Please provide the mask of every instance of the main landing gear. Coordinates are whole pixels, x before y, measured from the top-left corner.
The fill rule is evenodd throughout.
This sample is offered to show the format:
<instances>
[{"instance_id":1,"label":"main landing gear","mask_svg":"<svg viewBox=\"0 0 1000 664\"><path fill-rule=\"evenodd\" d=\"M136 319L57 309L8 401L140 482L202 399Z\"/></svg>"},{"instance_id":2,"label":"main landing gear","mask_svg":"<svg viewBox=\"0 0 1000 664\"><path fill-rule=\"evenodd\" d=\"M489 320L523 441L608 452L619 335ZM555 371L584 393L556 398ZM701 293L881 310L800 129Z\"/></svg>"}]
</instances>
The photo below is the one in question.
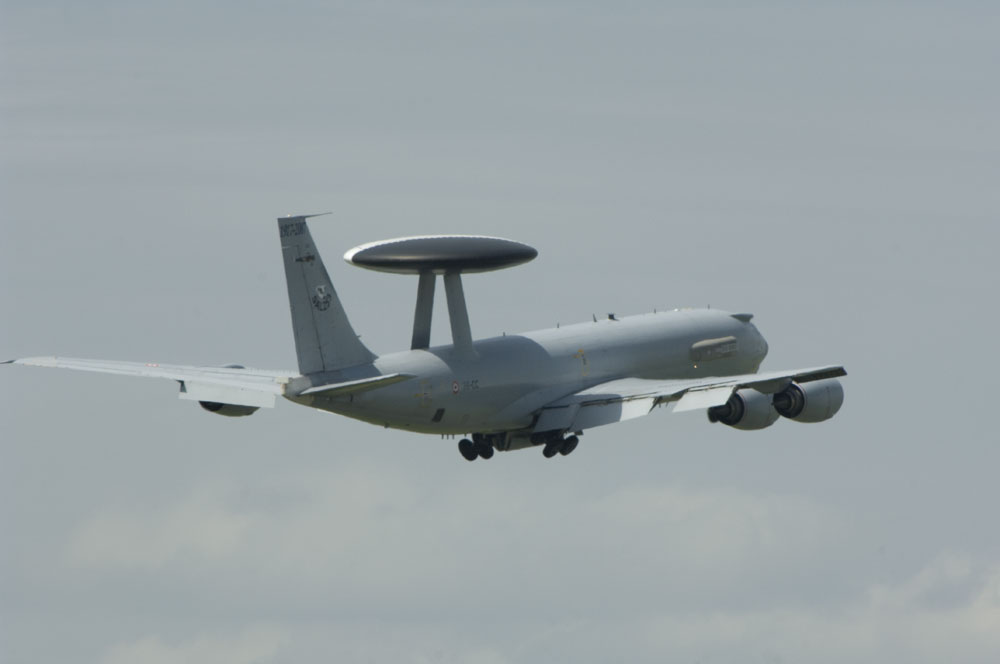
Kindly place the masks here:
<instances>
[{"instance_id":1,"label":"main landing gear","mask_svg":"<svg viewBox=\"0 0 1000 664\"><path fill-rule=\"evenodd\" d=\"M561 431L549 431L533 434L530 438L526 436L517 439L513 445L510 444L509 434L484 434L480 433L472 434L471 438L464 438L458 442L458 449L463 458L471 462L479 458L488 459L492 458L496 449L507 450L533 446L543 446L543 455L547 458L551 458L558 454L565 456L574 451L579 443L578 435L571 435L564 438Z\"/></svg>"},{"instance_id":2,"label":"main landing gear","mask_svg":"<svg viewBox=\"0 0 1000 664\"><path fill-rule=\"evenodd\" d=\"M489 459L493 456L494 452L493 446L478 435L473 435L474 440L462 439L458 444L458 448L461 455L468 461L473 461L478 458Z\"/></svg>"},{"instance_id":3,"label":"main landing gear","mask_svg":"<svg viewBox=\"0 0 1000 664\"><path fill-rule=\"evenodd\" d=\"M557 453L565 456L575 450L579 442L579 438L575 435L563 439L550 441L546 443L543 449L543 456L550 458L554 457Z\"/></svg>"}]
</instances>

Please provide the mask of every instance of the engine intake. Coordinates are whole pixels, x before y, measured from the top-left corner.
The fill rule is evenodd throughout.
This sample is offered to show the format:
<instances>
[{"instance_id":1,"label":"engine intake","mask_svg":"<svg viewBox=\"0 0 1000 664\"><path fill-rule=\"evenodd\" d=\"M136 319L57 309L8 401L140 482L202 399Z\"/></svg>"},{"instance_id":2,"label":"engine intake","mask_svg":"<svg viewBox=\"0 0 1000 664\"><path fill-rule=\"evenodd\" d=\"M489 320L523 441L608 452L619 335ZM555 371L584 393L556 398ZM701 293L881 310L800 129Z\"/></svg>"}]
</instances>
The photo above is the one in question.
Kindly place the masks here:
<instances>
[{"instance_id":1,"label":"engine intake","mask_svg":"<svg viewBox=\"0 0 1000 664\"><path fill-rule=\"evenodd\" d=\"M207 401L198 401L199 405L207 411L220 415L231 417L239 417L251 415L259 409L259 407L229 404Z\"/></svg>"},{"instance_id":2,"label":"engine intake","mask_svg":"<svg viewBox=\"0 0 1000 664\"><path fill-rule=\"evenodd\" d=\"M773 404L776 411L782 416L794 421L812 423L824 421L833 417L839 410L843 403L844 396L843 387L837 379L832 378L801 384L793 383L784 390L774 395Z\"/></svg>"},{"instance_id":3,"label":"engine intake","mask_svg":"<svg viewBox=\"0 0 1000 664\"><path fill-rule=\"evenodd\" d=\"M770 397L752 389L735 391L725 405L708 408L708 419L712 422L719 422L743 430L758 430L771 426L778 418L778 413L772 405Z\"/></svg>"}]
</instances>

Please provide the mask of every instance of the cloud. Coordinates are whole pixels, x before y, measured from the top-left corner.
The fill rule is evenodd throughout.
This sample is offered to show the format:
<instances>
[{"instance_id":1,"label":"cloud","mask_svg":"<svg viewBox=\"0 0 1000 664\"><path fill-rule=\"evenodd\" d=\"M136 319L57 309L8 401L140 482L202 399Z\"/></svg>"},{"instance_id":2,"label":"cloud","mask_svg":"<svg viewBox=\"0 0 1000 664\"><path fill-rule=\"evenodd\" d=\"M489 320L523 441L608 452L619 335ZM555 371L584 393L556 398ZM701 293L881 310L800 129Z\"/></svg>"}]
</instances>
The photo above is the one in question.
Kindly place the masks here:
<instances>
[{"instance_id":1,"label":"cloud","mask_svg":"<svg viewBox=\"0 0 1000 664\"><path fill-rule=\"evenodd\" d=\"M252 524L253 517L249 514L236 512L226 505L223 490L199 490L176 505L144 511L137 508L126 510L114 510L99 514L81 524L72 537L68 553L69 560L74 564L89 566L119 566L137 568L156 568L178 558L217 559L233 552Z\"/></svg>"},{"instance_id":2,"label":"cloud","mask_svg":"<svg viewBox=\"0 0 1000 664\"><path fill-rule=\"evenodd\" d=\"M243 596L246 577L287 607L323 605L332 596L360 611L385 612L387 606L403 612L418 606L443 613L458 605L474 613L517 610L528 587L538 592L532 612L560 611L568 602L577 615L601 614L611 602L632 614L661 607L665 597L702 606L731 601L765 587L775 602L804 592L805 580L816 576L821 556L837 555L846 532L845 518L800 497L669 485L650 485L595 492L570 480L551 482L533 493L512 491L502 476L470 477L442 487L381 469L353 465L328 473L299 473L248 487L203 486L170 505L102 512L78 526L67 548L70 563L114 574L116 570L170 570L181 577L208 578L219 593Z\"/></svg>"},{"instance_id":3,"label":"cloud","mask_svg":"<svg viewBox=\"0 0 1000 664\"><path fill-rule=\"evenodd\" d=\"M689 661L696 662L871 662L894 661L920 662L958 661L984 664L993 662L1000 646L1000 563L980 564L958 554L944 554L897 584L877 584L849 602L831 606L752 606L731 610L687 610L682 606L635 615L578 617L567 611L538 617L525 605L520 613L501 622L462 618L460 609L446 619L417 613L404 620L375 620L370 618L314 615L228 634L201 635L169 642L152 635L108 649L102 661L107 664L131 661L153 662L292 662L312 659L318 651L332 661L469 662L488 664L553 661L604 662L625 652L633 662ZM931 607L913 590L925 586L929 578L938 589L957 586L971 589L965 600L946 607ZM954 575L957 560L962 572Z\"/></svg>"},{"instance_id":4,"label":"cloud","mask_svg":"<svg viewBox=\"0 0 1000 664\"><path fill-rule=\"evenodd\" d=\"M271 661L287 638L287 634L280 629L268 626L260 626L247 629L234 635L219 637L202 636L183 643L165 643L159 636L148 636L135 641L114 646L107 651L101 660L102 664L134 664L138 662L145 664L248 664Z\"/></svg>"},{"instance_id":5,"label":"cloud","mask_svg":"<svg viewBox=\"0 0 1000 664\"><path fill-rule=\"evenodd\" d=\"M184 608L161 607L158 611L184 611L190 631L225 616L227 623L266 621L277 626L168 641L154 634L112 647L103 661L295 661L321 650L334 658L436 662L549 661L550 657L602 662L627 650L632 661L730 661L735 652L748 661L939 661L947 657L986 662L1000 647L1000 563L947 551L912 571L875 569L852 552L865 537L861 524L801 496L666 484L631 485L601 492L558 477L534 493L511 491L499 475L471 476L441 486L401 473L357 463L331 472L294 473L239 488L225 484L204 486L165 505L99 514L80 525L68 549L71 562L96 572L102 588L127 587L145 575L180 591Z\"/></svg>"},{"instance_id":6,"label":"cloud","mask_svg":"<svg viewBox=\"0 0 1000 664\"><path fill-rule=\"evenodd\" d=\"M736 612L711 612L660 616L644 622L637 638L645 641L644 651L682 654L707 661L727 657L726 653L745 652L749 661L808 661L812 662L885 661L934 662L941 661L992 662L1000 649L1000 563L974 565L967 559L949 553L929 563L921 571L894 586L878 585L871 588L864 600L844 606L824 607L817 604L805 610L790 608ZM937 592L971 591L964 600L945 607L927 605L925 593L932 585Z\"/></svg>"},{"instance_id":7,"label":"cloud","mask_svg":"<svg viewBox=\"0 0 1000 664\"><path fill-rule=\"evenodd\" d=\"M835 543L846 527L843 518L835 512L795 495L762 494L723 488L687 488L679 486L641 486L625 488L598 499L590 506L590 517L616 532L607 533L619 541L639 533L645 543L660 541L659 556L665 555L679 563L685 562L696 568L713 570L715 574L736 574L751 566L757 569L769 560L787 560Z\"/></svg>"}]
</instances>

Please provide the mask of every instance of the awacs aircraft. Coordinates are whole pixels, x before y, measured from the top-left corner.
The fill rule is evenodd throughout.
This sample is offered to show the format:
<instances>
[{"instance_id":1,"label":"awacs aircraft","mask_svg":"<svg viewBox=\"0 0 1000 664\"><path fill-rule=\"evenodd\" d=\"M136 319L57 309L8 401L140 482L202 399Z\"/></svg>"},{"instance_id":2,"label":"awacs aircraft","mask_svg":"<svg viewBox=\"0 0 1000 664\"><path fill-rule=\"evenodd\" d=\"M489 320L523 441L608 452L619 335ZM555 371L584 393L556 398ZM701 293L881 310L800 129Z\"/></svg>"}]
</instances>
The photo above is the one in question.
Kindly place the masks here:
<instances>
[{"instance_id":1,"label":"awacs aircraft","mask_svg":"<svg viewBox=\"0 0 1000 664\"><path fill-rule=\"evenodd\" d=\"M745 430L764 429L781 417L800 422L821 422L835 415L843 402L843 388L837 378L847 374L841 366L757 373L769 347L747 314L712 310L674 310L619 318L613 315L573 325L473 341L460 275L514 266L533 259L538 253L530 246L504 239L473 236L425 236L362 244L345 255L346 262L369 269L419 276L410 350L377 356L361 342L346 314L306 224L311 215L280 218L278 222L299 371L265 371L238 366L204 367L46 357L20 358L9 363L178 380L181 398L196 401L206 410L224 416L245 416L274 405L277 397L379 425L410 431L463 437L457 446L465 459L491 458L496 450L507 451L540 445L546 457L573 452L586 429L647 415L657 406L672 404L674 412L705 410L709 420ZM429 346L435 285L438 275L443 277L453 344Z\"/></svg>"}]
</instances>

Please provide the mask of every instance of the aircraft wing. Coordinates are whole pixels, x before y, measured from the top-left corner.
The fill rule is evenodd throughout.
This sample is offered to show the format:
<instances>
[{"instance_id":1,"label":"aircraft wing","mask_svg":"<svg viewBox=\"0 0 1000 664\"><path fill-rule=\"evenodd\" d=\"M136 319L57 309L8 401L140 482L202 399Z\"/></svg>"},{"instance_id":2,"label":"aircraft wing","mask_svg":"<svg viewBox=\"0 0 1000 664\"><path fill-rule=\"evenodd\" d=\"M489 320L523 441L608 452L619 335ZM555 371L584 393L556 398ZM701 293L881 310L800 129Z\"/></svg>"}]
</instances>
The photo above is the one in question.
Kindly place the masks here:
<instances>
[{"instance_id":1,"label":"aircraft wing","mask_svg":"<svg viewBox=\"0 0 1000 664\"><path fill-rule=\"evenodd\" d=\"M284 387L296 373L250 369L239 367L205 367L163 364L97 360L57 357L32 357L7 361L3 363L80 370L111 374L169 379L181 382L180 398L184 399L259 407L273 407L276 396L284 394Z\"/></svg>"},{"instance_id":2,"label":"aircraft wing","mask_svg":"<svg viewBox=\"0 0 1000 664\"><path fill-rule=\"evenodd\" d=\"M602 383L554 401L543 408L534 428L536 432L560 429L575 431L647 415L656 406L675 401L674 412L705 409L725 404L736 389L752 388L764 393L776 393L792 382L802 383L847 375L842 366L828 366L815 368L697 379L659 380L624 378Z\"/></svg>"}]
</instances>

